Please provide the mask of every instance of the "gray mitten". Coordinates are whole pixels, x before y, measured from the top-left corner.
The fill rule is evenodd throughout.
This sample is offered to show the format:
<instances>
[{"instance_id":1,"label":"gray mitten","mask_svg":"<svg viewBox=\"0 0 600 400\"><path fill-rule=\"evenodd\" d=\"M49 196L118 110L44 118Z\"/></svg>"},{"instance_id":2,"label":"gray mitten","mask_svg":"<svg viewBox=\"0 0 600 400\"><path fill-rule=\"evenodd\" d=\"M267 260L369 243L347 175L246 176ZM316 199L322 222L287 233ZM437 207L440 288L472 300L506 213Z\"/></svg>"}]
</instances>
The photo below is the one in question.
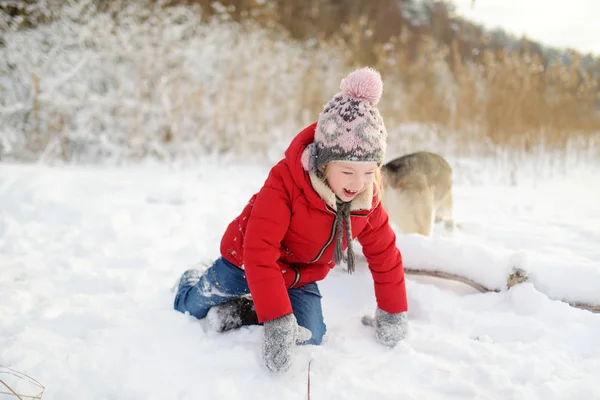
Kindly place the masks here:
<instances>
[{"instance_id":1,"label":"gray mitten","mask_svg":"<svg viewBox=\"0 0 600 400\"><path fill-rule=\"evenodd\" d=\"M375 314L375 318L368 316L363 316L362 323L375 328L376 339L383 344L390 347L394 347L397 343L405 338L408 332L408 320L406 312L391 314L378 308L377 307Z\"/></svg>"},{"instance_id":2,"label":"gray mitten","mask_svg":"<svg viewBox=\"0 0 600 400\"><path fill-rule=\"evenodd\" d=\"M264 330L263 353L266 365L269 370L276 372L286 371L291 365L293 350L296 344L309 340L312 336L311 331L298 325L294 314L288 314L264 323Z\"/></svg>"}]
</instances>

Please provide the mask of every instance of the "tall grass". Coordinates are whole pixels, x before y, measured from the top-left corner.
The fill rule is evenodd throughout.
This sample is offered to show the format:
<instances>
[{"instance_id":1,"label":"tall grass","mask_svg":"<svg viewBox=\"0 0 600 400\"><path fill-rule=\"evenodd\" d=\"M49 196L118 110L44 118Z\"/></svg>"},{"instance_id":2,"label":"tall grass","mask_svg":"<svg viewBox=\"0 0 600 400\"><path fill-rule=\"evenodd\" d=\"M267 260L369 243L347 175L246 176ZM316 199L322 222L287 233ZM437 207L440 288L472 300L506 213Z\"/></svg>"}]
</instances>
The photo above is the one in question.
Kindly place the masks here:
<instances>
[{"instance_id":1,"label":"tall grass","mask_svg":"<svg viewBox=\"0 0 600 400\"><path fill-rule=\"evenodd\" d=\"M570 66L562 65L555 61L545 66L539 56L533 55L522 57L515 53L510 54L506 51L495 52L484 48L480 63L465 62L455 55L450 57L456 49L437 45L429 38L424 37L419 44L419 57L413 60L409 58L401 40L394 42L392 46L384 47L379 68L387 77L387 87L393 85L392 91L388 90L384 107L387 118L393 124L414 120L438 124L465 143L475 141L510 149L528 152L544 147L548 150L564 149L576 142L585 147L597 145L600 129L600 92L597 81L591 73L582 69L576 59ZM396 100L396 87L403 89L402 102ZM447 62L448 57L455 61Z\"/></svg>"}]
</instances>

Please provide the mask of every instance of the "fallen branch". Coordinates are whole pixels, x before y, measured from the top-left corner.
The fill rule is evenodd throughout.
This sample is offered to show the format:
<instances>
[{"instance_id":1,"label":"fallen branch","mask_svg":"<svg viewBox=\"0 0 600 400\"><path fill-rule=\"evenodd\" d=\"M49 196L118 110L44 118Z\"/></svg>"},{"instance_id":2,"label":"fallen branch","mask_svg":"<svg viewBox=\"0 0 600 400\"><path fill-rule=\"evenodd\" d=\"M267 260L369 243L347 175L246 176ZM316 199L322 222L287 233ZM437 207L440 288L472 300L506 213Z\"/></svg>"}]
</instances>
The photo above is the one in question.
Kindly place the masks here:
<instances>
[{"instance_id":1,"label":"fallen branch","mask_svg":"<svg viewBox=\"0 0 600 400\"><path fill-rule=\"evenodd\" d=\"M427 276L459 282L472 287L482 293L496 292L497 293L503 290L489 288L466 277L455 274L434 270L428 270L409 268L404 269L406 275ZM518 284L528 280L527 273L523 270L515 267L507 279L506 290ZM600 313L600 305L591 304L579 302L572 302L564 301L573 307L589 311L595 313Z\"/></svg>"},{"instance_id":2,"label":"fallen branch","mask_svg":"<svg viewBox=\"0 0 600 400\"><path fill-rule=\"evenodd\" d=\"M455 274L434 270L429 270L406 268L404 268L405 274L410 275L429 276L449 280L456 281L470 286L482 293L491 292L500 292L503 290L497 289L492 289L463 276ZM527 281L528 277L525 271L518 268L514 268L513 271L507 280L506 288L508 289L517 284Z\"/></svg>"},{"instance_id":3,"label":"fallen branch","mask_svg":"<svg viewBox=\"0 0 600 400\"><path fill-rule=\"evenodd\" d=\"M493 292L498 293L510 288L518 284L525 282L529 279L526 271L520 268L514 267L506 282L506 286L501 289L492 289L469 278L457 274L435 270L412 268L404 266L404 275L426 276L458 282L472 287L481 293L488 293ZM595 313L600 313L600 304L593 304L581 302L571 302L558 299L573 307L589 311ZM368 262L364 256L361 254L356 256L367 264ZM368 325L373 321L363 320L363 324Z\"/></svg>"},{"instance_id":4,"label":"fallen branch","mask_svg":"<svg viewBox=\"0 0 600 400\"><path fill-rule=\"evenodd\" d=\"M486 292L494 291L498 292L500 290L493 290L486 287L468 278L454 274L449 273L440 271L435 271L416 269L405 268L404 271L406 275L428 276L433 277L459 282L470 286L483 293Z\"/></svg>"},{"instance_id":5,"label":"fallen branch","mask_svg":"<svg viewBox=\"0 0 600 400\"><path fill-rule=\"evenodd\" d=\"M595 313L600 313L600 305L594 305L585 303L577 302L566 302L570 305L574 307L586 310Z\"/></svg>"}]
</instances>

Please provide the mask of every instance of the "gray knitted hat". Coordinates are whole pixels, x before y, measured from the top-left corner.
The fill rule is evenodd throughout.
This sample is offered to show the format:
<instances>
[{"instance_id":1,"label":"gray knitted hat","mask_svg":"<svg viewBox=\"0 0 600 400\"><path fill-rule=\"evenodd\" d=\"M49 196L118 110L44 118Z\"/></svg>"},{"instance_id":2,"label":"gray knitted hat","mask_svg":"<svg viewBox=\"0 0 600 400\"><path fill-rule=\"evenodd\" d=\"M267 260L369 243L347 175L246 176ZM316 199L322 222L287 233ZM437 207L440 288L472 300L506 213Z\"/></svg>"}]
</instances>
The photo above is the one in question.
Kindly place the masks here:
<instances>
[{"instance_id":1,"label":"gray knitted hat","mask_svg":"<svg viewBox=\"0 0 600 400\"><path fill-rule=\"evenodd\" d=\"M305 170L310 171L322 171L325 165L332 161L376 162L380 166L383 162L385 156L387 133L384 123L376 107L382 94L383 84L379 73L374 69L367 67L352 71L340 84L341 92L335 95L320 114L316 126L314 142L307 147L302 156L302 163Z\"/></svg>"}]
</instances>

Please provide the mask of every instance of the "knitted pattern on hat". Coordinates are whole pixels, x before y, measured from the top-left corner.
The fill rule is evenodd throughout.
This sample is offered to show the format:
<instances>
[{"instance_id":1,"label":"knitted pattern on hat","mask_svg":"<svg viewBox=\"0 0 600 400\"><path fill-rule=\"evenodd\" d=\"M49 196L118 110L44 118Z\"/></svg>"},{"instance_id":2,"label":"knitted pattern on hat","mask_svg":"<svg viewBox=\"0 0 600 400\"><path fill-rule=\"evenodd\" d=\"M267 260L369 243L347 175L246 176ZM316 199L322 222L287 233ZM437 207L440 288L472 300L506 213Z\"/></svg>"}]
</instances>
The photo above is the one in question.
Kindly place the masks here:
<instances>
[{"instance_id":1,"label":"knitted pattern on hat","mask_svg":"<svg viewBox=\"0 0 600 400\"><path fill-rule=\"evenodd\" d=\"M385 156L387 133L384 123L376 107L382 94L383 84L379 73L374 69L367 67L352 71L340 84L341 92L335 95L320 114L316 126L314 142L309 145L302 154L302 164L305 170L314 172L321 171L327 163L334 161L363 162L375 162L381 166Z\"/></svg>"}]
</instances>

